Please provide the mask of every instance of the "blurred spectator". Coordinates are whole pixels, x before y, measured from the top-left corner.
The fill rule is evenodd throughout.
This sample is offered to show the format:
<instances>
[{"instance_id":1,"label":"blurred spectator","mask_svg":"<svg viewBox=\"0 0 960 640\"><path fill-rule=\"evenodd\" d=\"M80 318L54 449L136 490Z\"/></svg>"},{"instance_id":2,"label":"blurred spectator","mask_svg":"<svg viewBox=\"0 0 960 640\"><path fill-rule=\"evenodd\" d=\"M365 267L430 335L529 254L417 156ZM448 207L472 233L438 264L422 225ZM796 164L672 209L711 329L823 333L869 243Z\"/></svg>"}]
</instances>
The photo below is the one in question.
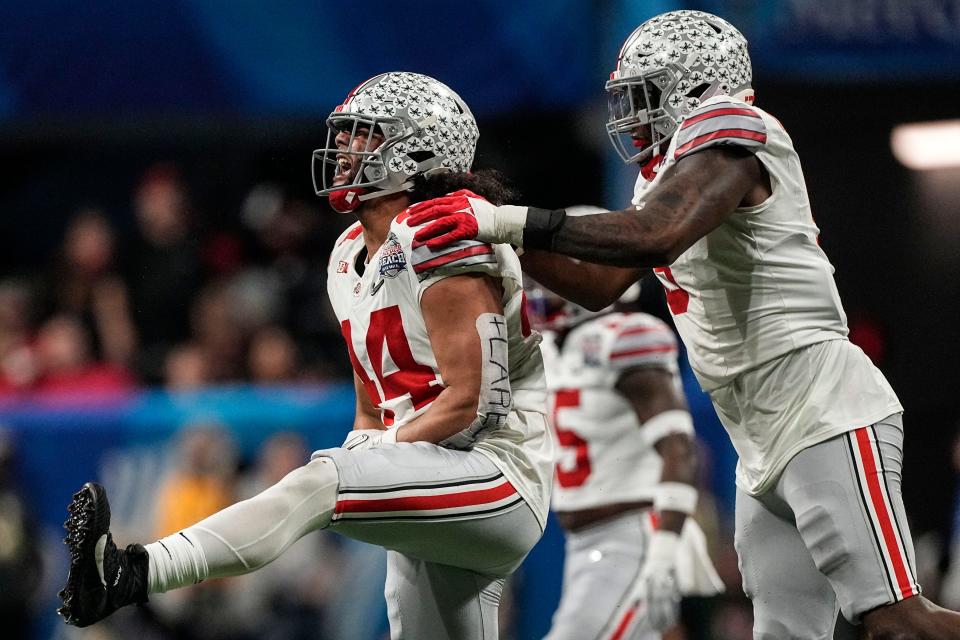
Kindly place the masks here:
<instances>
[{"instance_id":1,"label":"blurred spectator","mask_svg":"<svg viewBox=\"0 0 960 640\"><path fill-rule=\"evenodd\" d=\"M248 498L261 492L278 482L290 472L306 463L309 459L309 451L303 439L299 434L291 432L280 432L269 437L259 449L256 465L252 472L248 473L242 481L240 491L242 498Z\"/></svg>"},{"instance_id":2,"label":"blurred spectator","mask_svg":"<svg viewBox=\"0 0 960 640\"><path fill-rule=\"evenodd\" d=\"M41 582L42 566L37 534L27 504L13 482L12 473L15 452L12 437L5 429L0 428L0 620L3 624L3 636L7 638L28 638L33 612L33 599Z\"/></svg>"},{"instance_id":3,"label":"blurred spectator","mask_svg":"<svg viewBox=\"0 0 960 640\"><path fill-rule=\"evenodd\" d=\"M220 382L237 380L242 378L245 335L237 310L238 304L230 287L226 284L217 282L205 286L197 295L191 309L191 324L195 343L207 356L210 380Z\"/></svg>"},{"instance_id":4,"label":"blurred spectator","mask_svg":"<svg viewBox=\"0 0 960 640\"><path fill-rule=\"evenodd\" d=\"M285 297L278 276L270 270L250 268L238 273L226 283L233 303L233 311L237 322L244 331L250 332L260 327L281 321L284 314Z\"/></svg>"},{"instance_id":5,"label":"blurred spectator","mask_svg":"<svg viewBox=\"0 0 960 640\"><path fill-rule=\"evenodd\" d=\"M120 365L108 363L97 363L93 358L91 339L85 326L77 317L69 315L55 315L44 323L39 330L36 341L36 357L39 374L35 389L41 392L97 394L127 391L135 387L134 379L129 371Z\"/></svg>"},{"instance_id":6,"label":"blurred spectator","mask_svg":"<svg viewBox=\"0 0 960 640\"><path fill-rule=\"evenodd\" d=\"M256 264L246 270L247 276L255 273L261 289L271 287L275 296L280 302L276 321L282 323L296 338L303 362L308 368L324 371L332 367L342 377L349 376L349 364L342 348L339 328L326 297L326 266L331 242L350 221L349 216L324 215L305 201L287 196L276 186L262 183L251 190L244 203L241 216L243 222L253 235L258 251L254 251Z\"/></svg>"},{"instance_id":7,"label":"blurred spectator","mask_svg":"<svg viewBox=\"0 0 960 640\"><path fill-rule=\"evenodd\" d=\"M194 343L184 343L175 347L168 353L165 361L164 372L165 388L170 391L187 391L196 390L209 384L211 380L209 357L202 347Z\"/></svg>"},{"instance_id":8,"label":"blurred spectator","mask_svg":"<svg viewBox=\"0 0 960 640\"><path fill-rule=\"evenodd\" d=\"M31 337L29 326L30 293L25 284L12 280L0 281L0 395L12 393L25 389L34 383L38 374L35 355L30 345Z\"/></svg>"},{"instance_id":9,"label":"blurred spectator","mask_svg":"<svg viewBox=\"0 0 960 640\"><path fill-rule=\"evenodd\" d=\"M237 498L236 483L237 451L231 435L225 428L215 424L198 424L185 428L180 434L174 454L174 467L161 484L155 503L155 537L159 538L176 532L232 504ZM151 597L152 608L164 625L173 628L172 636L183 640L242 640L253 637L243 632L244 623L229 612L231 587L229 581L211 580L192 588Z\"/></svg>"},{"instance_id":10,"label":"blurred spectator","mask_svg":"<svg viewBox=\"0 0 960 640\"><path fill-rule=\"evenodd\" d=\"M134 206L138 229L138 237L131 248L127 272L133 305L134 318L143 346L139 366L150 381L160 380L166 350L189 337L189 315L190 303L201 277L199 242L192 232L189 204L185 188L176 169L168 165L155 165L145 173L135 194Z\"/></svg>"},{"instance_id":11,"label":"blurred spectator","mask_svg":"<svg viewBox=\"0 0 960 640\"><path fill-rule=\"evenodd\" d=\"M278 327L272 326L261 329L254 334L251 340L248 353L247 366L251 381L258 384L279 384L295 381L297 374L298 357L296 345L288 332Z\"/></svg>"},{"instance_id":12,"label":"blurred spectator","mask_svg":"<svg viewBox=\"0 0 960 640\"><path fill-rule=\"evenodd\" d=\"M326 605L339 585L342 570L338 539L326 531L309 535L299 540L275 561L255 574L240 576L230 583L232 616L245 621L245 629L252 636L262 640L306 640L321 637ZM268 488L308 460L309 452L302 438L294 433L278 433L268 439L260 449L255 467L243 482L241 498L250 497Z\"/></svg>"},{"instance_id":13,"label":"blurred spectator","mask_svg":"<svg viewBox=\"0 0 960 640\"><path fill-rule=\"evenodd\" d=\"M136 348L136 331L131 317L126 286L115 270L116 257L114 232L102 211L88 207L79 211L68 226L61 248L48 273L42 288L40 311L43 320L56 313L69 314L83 321L93 338L94 353L97 359L122 365L128 365Z\"/></svg>"},{"instance_id":14,"label":"blurred spectator","mask_svg":"<svg viewBox=\"0 0 960 640\"><path fill-rule=\"evenodd\" d=\"M202 424L188 427L181 433L175 452L175 467L160 485L155 503L155 538L160 538L176 532L232 504L235 498L235 475L237 460L236 448L230 435L224 428L214 424Z\"/></svg>"}]
</instances>

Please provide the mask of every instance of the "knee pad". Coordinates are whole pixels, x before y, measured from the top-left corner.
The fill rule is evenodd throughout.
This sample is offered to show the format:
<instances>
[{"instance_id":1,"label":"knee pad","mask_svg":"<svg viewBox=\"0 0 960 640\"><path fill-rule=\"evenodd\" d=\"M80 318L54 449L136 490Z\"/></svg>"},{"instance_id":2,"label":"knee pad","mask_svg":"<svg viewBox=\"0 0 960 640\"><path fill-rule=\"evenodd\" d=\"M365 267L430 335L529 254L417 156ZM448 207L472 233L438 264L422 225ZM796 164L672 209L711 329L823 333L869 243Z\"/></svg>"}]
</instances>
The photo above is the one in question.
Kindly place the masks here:
<instances>
[{"instance_id":1,"label":"knee pad","mask_svg":"<svg viewBox=\"0 0 960 640\"><path fill-rule=\"evenodd\" d=\"M754 603L755 617L753 631L753 640L824 640L828 638L833 638L834 621L835 612L831 609L826 618L819 618L815 615L811 618L811 612L794 610L783 616L775 619L768 615L756 615L758 606Z\"/></svg>"},{"instance_id":2,"label":"knee pad","mask_svg":"<svg viewBox=\"0 0 960 640\"><path fill-rule=\"evenodd\" d=\"M313 460L289 473L268 491L277 490L291 506L295 507L305 500L317 499L322 500L327 497L331 503L331 507L335 504L339 481L339 475L336 465L331 458L321 457Z\"/></svg>"},{"instance_id":3,"label":"knee pad","mask_svg":"<svg viewBox=\"0 0 960 640\"><path fill-rule=\"evenodd\" d=\"M848 563L851 558L851 552L837 522L826 507L822 505L815 505L796 515L796 522L798 530L811 555L815 565L820 572L829 577L838 569Z\"/></svg>"}]
</instances>

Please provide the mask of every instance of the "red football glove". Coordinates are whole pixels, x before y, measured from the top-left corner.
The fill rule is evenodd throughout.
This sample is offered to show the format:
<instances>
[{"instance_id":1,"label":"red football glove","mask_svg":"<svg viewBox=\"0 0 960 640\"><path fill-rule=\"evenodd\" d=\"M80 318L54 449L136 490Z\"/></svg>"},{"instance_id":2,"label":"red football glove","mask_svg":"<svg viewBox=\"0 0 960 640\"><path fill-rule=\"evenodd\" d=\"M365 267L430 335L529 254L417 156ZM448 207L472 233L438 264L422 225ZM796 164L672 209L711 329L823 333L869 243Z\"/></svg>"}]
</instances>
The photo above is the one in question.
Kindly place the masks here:
<instances>
[{"instance_id":1,"label":"red football glove","mask_svg":"<svg viewBox=\"0 0 960 640\"><path fill-rule=\"evenodd\" d=\"M429 248L434 249L465 240L478 239L479 225L470 200L486 202L485 200L471 191L463 189L446 196L414 204L408 208L408 217L406 222L409 226L416 227L432 221L432 223L417 231L414 238L417 242L425 243Z\"/></svg>"}]
</instances>

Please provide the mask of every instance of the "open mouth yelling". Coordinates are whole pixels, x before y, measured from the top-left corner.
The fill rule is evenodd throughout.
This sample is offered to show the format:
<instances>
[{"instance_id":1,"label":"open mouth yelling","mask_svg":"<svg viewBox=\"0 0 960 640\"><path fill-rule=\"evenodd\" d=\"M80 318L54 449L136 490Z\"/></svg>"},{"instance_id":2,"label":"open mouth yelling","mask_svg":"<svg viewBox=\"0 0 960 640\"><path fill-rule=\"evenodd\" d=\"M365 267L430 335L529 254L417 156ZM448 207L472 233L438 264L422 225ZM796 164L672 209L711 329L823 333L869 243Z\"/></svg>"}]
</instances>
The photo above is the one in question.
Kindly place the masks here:
<instances>
[{"instance_id":1,"label":"open mouth yelling","mask_svg":"<svg viewBox=\"0 0 960 640\"><path fill-rule=\"evenodd\" d=\"M354 176L354 168L352 158L344 154L338 154L336 157L337 167L333 177L333 186L342 186L349 183Z\"/></svg>"}]
</instances>

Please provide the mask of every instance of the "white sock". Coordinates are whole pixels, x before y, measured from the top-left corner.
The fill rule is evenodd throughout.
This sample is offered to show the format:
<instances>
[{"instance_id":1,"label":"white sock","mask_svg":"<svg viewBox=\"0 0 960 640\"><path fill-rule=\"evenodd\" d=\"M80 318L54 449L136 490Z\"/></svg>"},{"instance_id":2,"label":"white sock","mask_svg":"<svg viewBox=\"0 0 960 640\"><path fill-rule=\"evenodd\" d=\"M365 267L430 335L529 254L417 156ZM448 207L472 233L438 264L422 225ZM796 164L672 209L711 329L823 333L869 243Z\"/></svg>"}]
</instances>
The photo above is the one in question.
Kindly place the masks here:
<instances>
[{"instance_id":1,"label":"white sock","mask_svg":"<svg viewBox=\"0 0 960 640\"><path fill-rule=\"evenodd\" d=\"M149 554L148 593L158 593L200 582L208 577L222 577L248 573L268 564L306 533L326 527L329 523L335 506L339 479L335 464L329 458L318 458L290 473L276 484L254 497L231 506L178 533L145 546Z\"/></svg>"},{"instance_id":2,"label":"white sock","mask_svg":"<svg viewBox=\"0 0 960 640\"><path fill-rule=\"evenodd\" d=\"M171 589L201 582L209 576L209 570L204 552L188 529L144 546L149 555L148 572L148 593L160 593Z\"/></svg>"}]
</instances>

